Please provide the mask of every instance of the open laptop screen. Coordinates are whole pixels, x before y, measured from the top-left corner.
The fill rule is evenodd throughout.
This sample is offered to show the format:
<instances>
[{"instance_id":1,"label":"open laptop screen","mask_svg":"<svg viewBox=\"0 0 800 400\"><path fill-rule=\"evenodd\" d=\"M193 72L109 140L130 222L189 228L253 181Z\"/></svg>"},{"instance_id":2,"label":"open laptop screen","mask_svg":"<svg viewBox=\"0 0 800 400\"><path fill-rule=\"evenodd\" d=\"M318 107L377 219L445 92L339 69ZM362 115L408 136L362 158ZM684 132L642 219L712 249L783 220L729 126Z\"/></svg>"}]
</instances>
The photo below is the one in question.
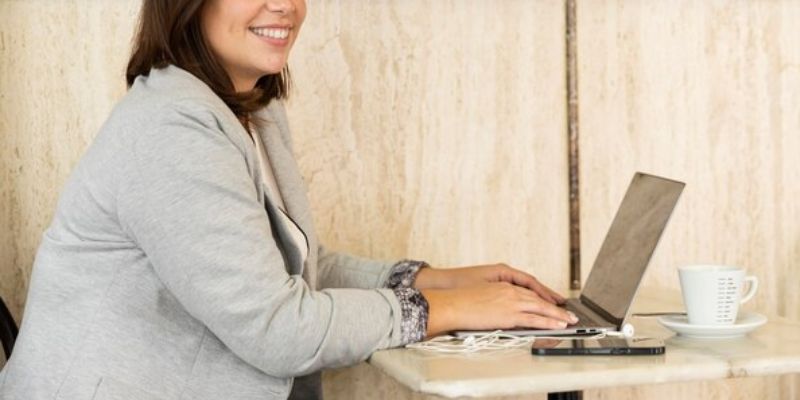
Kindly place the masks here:
<instances>
[{"instance_id":1,"label":"open laptop screen","mask_svg":"<svg viewBox=\"0 0 800 400\"><path fill-rule=\"evenodd\" d=\"M606 317L613 317L612 321L620 325L627 313L656 246L684 187L684 183L641 173L636 173L620 206L599 252L581 295L581 300L586 300L605 311Z\"/></svg>"}]
</instances>

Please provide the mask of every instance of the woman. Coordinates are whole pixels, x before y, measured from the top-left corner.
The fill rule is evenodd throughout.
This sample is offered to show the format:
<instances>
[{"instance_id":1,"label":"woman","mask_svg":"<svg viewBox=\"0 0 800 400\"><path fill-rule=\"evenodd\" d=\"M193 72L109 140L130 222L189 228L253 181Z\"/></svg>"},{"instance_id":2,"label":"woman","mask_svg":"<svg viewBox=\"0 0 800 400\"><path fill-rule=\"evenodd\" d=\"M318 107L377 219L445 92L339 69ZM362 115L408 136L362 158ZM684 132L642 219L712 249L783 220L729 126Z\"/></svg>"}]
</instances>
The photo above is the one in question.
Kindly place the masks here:
<instances>
[{"instance_id":1,"label":"woman","mask_svg":"<svg viewBox=\"0 0 800 400\"><path fill-rule=\"evenodd\" d=\"M361 362L375 350L401 345L450 330L525 327L557 328L576 319L554 305L563 299L529 275L503 265L439 270L416 261L376 262L327 251L317 244L302 180L291 152L291 142L281 100L287 95L286 60L306 15L304 0L145 0L127 76L130 91L119 103L65 185L52 224L45 233L35 263L22 330L13 355L0 380L0 396L4 399L286 399L298 377L292 397L320 397L318 370Z\"/></svg>"}]
</instances>

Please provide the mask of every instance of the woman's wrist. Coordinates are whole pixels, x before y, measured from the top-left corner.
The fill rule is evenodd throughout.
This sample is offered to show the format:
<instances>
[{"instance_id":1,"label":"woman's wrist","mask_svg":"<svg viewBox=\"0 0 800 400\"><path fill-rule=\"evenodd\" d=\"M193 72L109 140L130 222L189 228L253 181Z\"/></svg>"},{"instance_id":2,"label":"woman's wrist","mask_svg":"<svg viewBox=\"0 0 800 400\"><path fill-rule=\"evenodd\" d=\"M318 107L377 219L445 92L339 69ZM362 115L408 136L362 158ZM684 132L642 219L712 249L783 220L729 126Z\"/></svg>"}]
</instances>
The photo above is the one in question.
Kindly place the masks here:
<instances>
[{"instance_id":1,"label":"woman's wrist","mask_svg":"<svg viewBox=\"0 0 800 400\"><path fill-rule=\"evenodd\" d=\"M420 292L427 302L428 306L428 315L426 331L426 337L431 337L440 335L450 331L456 326L455 321L453 321L453 315L450 298L447 290L437 289L420 289Z\"/></svg>"},{"instance_id":2,"label":"woman's wrist","mask_svg":"<svg viewBox=\"0 0 800 400\"><path fill-rule=\"evenodd\" d=\"M418 289L446 289L452 287L449 283L447 271L446 269L442 269L425 266L418 271L413 286Z\"/></svg>"},{"instance_id":3,"label":"woman's wrist","mask_svg":"<svg viewBox=\"0 0 800 400\"><path fill-rule=\"evenodd\" d=\"M426 289L430 287L430 282L432 278L431 274L433 274L431 266L426 268L420 268L415 277L412 287L419 289Z\"/></svg>"}]
</instances>

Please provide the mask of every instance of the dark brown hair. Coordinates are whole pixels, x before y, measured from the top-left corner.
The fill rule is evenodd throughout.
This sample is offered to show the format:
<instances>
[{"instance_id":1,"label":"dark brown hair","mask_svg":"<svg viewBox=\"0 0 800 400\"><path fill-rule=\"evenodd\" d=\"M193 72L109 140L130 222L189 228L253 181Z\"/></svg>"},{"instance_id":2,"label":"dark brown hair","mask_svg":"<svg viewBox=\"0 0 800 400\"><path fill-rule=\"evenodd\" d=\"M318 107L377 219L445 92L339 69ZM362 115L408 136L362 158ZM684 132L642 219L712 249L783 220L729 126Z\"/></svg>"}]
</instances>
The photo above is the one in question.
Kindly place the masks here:
<instances>
[{"instance_id":1,"label":"dark brown hair","mask_svg":"<svg viewBox=\"0 0 800 400\"><path fill-rule=\"evenodd\" d=\"M258 80L254 89L244 93L237 93L229 76L209 47L201 28L200 15L205 0L144 0L140 12L138 30L133 41L133 51L127 67L126 76L128 87L132 86L137 76L148 75L151 68L163 68L169 65L174 65L189 72L207 84L228 106L239 119L245 121L250 113L265 106L273 99L287 97L290 82L288 67L278 74L266 75Z\"/></svg>"}]
</instances>

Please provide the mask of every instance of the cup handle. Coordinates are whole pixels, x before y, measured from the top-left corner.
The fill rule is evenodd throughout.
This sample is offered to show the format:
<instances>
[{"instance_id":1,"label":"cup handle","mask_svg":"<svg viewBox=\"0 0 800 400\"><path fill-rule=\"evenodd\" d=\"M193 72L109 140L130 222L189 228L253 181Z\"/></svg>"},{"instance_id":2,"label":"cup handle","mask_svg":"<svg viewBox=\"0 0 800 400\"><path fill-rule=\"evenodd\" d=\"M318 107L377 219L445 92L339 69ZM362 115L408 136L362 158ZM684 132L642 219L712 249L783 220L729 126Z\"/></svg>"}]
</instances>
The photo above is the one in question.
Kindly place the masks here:
<instances>
[{"instance_id":1,"label":"cup handle","mask_svg":"<svg viewBox=\"0 0 800 400\"><path fill-rule=\"evenodd\" d=\"M756 276L748 276L744 278L744 282L750 282L747 292L743 296L740 301L740 304L743 304L750 300L755 294L757 290L758 286L758 280Z\"/></svg>"}]
</instances>

